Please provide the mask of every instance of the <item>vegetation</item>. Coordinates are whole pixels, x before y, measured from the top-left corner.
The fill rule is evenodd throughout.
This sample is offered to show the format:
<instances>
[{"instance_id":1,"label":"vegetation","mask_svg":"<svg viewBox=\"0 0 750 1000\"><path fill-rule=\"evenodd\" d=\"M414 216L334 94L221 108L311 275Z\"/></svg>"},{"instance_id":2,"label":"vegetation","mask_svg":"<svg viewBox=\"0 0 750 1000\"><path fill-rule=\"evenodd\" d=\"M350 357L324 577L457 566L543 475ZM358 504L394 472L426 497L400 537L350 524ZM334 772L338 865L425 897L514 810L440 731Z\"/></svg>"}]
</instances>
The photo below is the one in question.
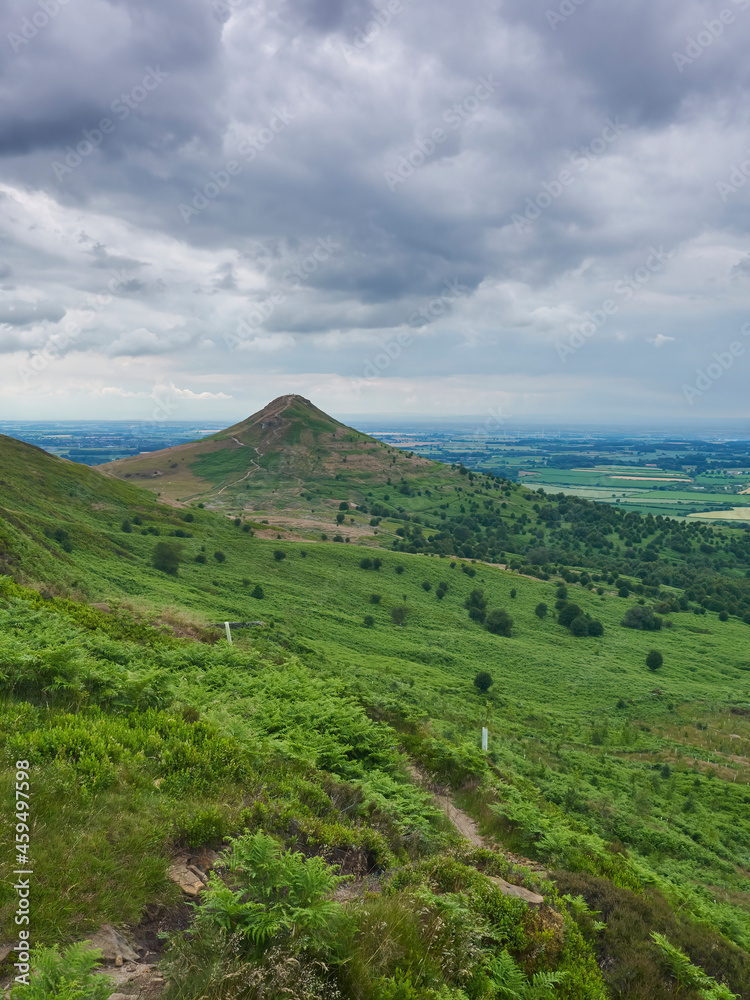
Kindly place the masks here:
<instances>
[{"instance_id":1,"label":"vegetation","mask_svg":"<svg viewBox=\"0 0 750 1000\"><path fill-rule=\"evenodd\" d=\"M222 848L227 863L203 895L188 933L172 935L167 966L170 998L265 996L374 998L533 996L638 998L750 996L750 839L745 818L750 801L747 538L742 531L683 526L564 498L542 498L505 481L422 466L409 478L403 452L397 469L356 489L348 461L346 490L334 479L319 488L326 501L348 494L357 525L380 533L348 537L349 545L306 542L257 519L242 523L194 503L187 514L126 483L2 442L0 493L0 756L4 796L11 796L13 760L29 757L34 787L35 932L38 944L68 946L102 924L137 925L146 906L176 907L180 895L168 876L169 859L182 848ZM414 765L449 793L497 850L467 847L412 775ZM545 897L540 911L501 893L496 878L520 882ZM213 623L264 617L263 626L235 633L232 647ZM657 678L645 667L656 632L666 666ZM154 563L156 546L181 553L175 573ZM0 918L10 926L14 901L6 884L0 893ZM685 969L656 935L662 935L696 973ZM490 731L489 753L479 751L482 725ZM534 860L520 868L505 852ZM551 868L552 880L538 878L537 866Z\"/></svg>"}]
</instances>

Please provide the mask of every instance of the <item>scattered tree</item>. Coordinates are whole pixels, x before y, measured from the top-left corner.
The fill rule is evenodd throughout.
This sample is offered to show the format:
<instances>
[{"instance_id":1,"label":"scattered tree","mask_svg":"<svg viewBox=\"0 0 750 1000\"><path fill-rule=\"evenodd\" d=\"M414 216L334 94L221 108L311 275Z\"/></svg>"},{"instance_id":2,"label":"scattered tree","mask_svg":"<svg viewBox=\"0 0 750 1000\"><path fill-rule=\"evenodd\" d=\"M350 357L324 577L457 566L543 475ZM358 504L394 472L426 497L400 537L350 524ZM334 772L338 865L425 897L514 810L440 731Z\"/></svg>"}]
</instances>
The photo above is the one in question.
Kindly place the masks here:
<instances>
[{"instance_id":1,"label":"scattered tree","mask_svg":"<svg viewBox=\"0 0 750 1000\"><path fill-rule=\"evenodd\" d=\"M397 605L391 609L391 617L393 622L398 625L403 625L405 621L408 610L405 605Z\"/></svg>"},{"instance_id":2,"label":"scattered tree","mask_svg":"<svg viewBox=\"0 0 750 1000\"><path fill-rule=\"evenodd\" d=\"M547 616L548 612L548 607L546 603L541 602L536 606L535 610L535 614L541 619Z\"/></svg>"},{"instance_id":3,"label":"scattered tree","mask_svg":"<svg viewBox=\"0 0 750 1000\"><path fill-rule=\"evenodd\" d=\"M651 650L648 654L646 660L646 665L650 670L655 671L662 667L663 663L663 657L662 653L656 650Z\"/></svg>"},{"instance_id":4,"label":"scattered tree","mask_svg":"<svg viewBox=\"0 0 750 1000\"><path fill-rule=\"evenodd\" d=\"M493 684L493 677L486 671L480 671L475 677L473 683L477 690L485 694Z\"/></svg>"},{"instance_id":5,"label":"scattered tree","mask_svg":"<svg viewBox=\"0 0 750 1000\"><path fill-rule=\"evenodd\" d=\"M263 589L260 585L256 585L252 591L250 596L256 599L263 599L265 595Z\"/></svg>"},{"instance_id":6,"label":"scattered tree","mask_svg":"<svg viewBox=\"0 0 750 1000\"><path fill-rule=\"evenodd\" d=\"M152 564L156 569L171 575L177 575L182 552L182 546L177 543L162 541L157 543L154 549L152 557Z\"/></svg>"},{"instance_id":7,"label":"scattered tree","mask_svg":"<svg viewBox=\"0 0 750 1000\"><path fill-rule=\"evenodd\" d=\"M513 624L513 618L503 609L496 609L488 613L485 624L485 628L493 634L507 637L511 636Z\"/></svg>"},{"instance_id":8,"label":"scattered tree","mask_svg":"<svg viewBox=\"0 0 750 1000\"><path fill-rule=\"evenodd\" d=\"M222 563L226 560L226 556L224 552L219 550L214 552L214 557L217 562Z\"/></svg>"}]
</instances>

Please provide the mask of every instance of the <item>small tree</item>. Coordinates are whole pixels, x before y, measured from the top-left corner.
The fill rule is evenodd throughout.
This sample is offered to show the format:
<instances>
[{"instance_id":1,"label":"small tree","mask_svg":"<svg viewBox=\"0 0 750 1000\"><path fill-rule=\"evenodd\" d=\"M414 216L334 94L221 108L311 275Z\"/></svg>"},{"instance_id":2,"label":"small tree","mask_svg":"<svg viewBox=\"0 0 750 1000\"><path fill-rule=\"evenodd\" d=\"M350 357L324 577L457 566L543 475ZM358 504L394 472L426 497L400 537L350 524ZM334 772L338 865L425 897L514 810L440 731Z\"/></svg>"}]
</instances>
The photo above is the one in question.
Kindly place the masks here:
<instances>
[{"instance_id":1,"label":"small tree","mask_svg":"<svg viewBox=\"0 0 750 1000\"><path fill-rule=\"evenodd\" d=\"M511 636L513 621L512 617L503 609L496 609L488 613L485 624L485 628L493 634L507 637Z\"/></svg>"},{"instance_id":2,"label":"small tree","mask_svg":"<svg viewBox=\"0 0 750 1000\"><path fill-rule=\"evenodd\" d=\"M493 684L493 677L486 671L480 671L475 677L473 683L477 690L485 694Z\"/></svg>"},{"instance_id":3,"label":"small tree","mask_svg":"<svg viewBox=\"0 0 750 1000\"><path fill-rule=\"evenodd\" d=\"M663 663L663 657L662 653L656 650L651 650L648 654L646 660L646 665L650 670L655 671L662 667Z\"/></svg>"},{"instance_id":4,"label":"small tree","mask_svg":"<svg viewBox=\"0 0 750 1000\"><path fill-rule=\"evenodd\" d=\"M371 593L369 600L371 604L379 604L381 600L382 595L378 593Z\"/></svg>"},{"instance_id":5,"label":"small tree","mask_svg":"<svg viewBox=\"0 0 750 1000\"><path fill-rule=\"evenodd\" d=\"M128 520L123 520L121 526L121 530L125 533L132 533L132 523Z\"/></svg>"},{"instance_id":6,"label":"small tree","mask_svg":"<svg viewBox=\"0 0 750 1000\"><path fill-rule=\"evenodd\" d=\"M584 616L578 616L572 620L569 626L569 630L573 636L578 637L589 636L589 623Z\"/></svg>"},{"instance_id":7,"label":"small tree","mask_svg":"<svg viewBox=\"0 0 750 1000\"><path fill-rule=\"evenodd\" d=\"M256 585L251 593L251 596L256 599L264 599L264 593L263 589L260 585Z\"/></svg>"},{"instance_id":8,"label":"small tree","mask_svg":"<svg viewBox=\"0 0 750 1000\"><path fill-rule=\"evenodd\" d=\"M273 554L276 561L281 561L286 558L286 552L283 550L276 549Z\"/></svg>"},{"instance_id":9,"label":"small tree","mask_svg":"<svg viewBox=\"0 0 750 1000\"><path fill-rule=\"evenodd\" d=\"M593 637L601 637L604 633L604 627L601 621L597 620L588 620L588 634Z\"/></svg>"},{"instance_id":10,"label":"small tree","mask_svg":"<svg viewBox=\"0 0 750 1000\"><path fill-rule=\"evenodd\" d=\"M535 609L535 614L541 619L547 616L548 612L548 608L547 604L542 602L537 605Z\"/></svg>"},{"instance_id":11,"label":"small tree","mask_svg":"<svg viewBox=\"0 0 750 1000\"><path fill-rule=\"evenodd\" d=\"M336 521L338 525L342 524L345 519L345 514L339 512L336 516Z\"/></svg>"},{"instance_id":12,"label":"small tree","mask_svg":"<svg viewBox=\"0 0 750 1000\"><path fill-rule=\"evenodd\" d=\"M152 557L152 564L156 569L171 575L177 575L179 564L181 560L182 547L177 543L162 541L157 543L154 549Z\"/></svg>"},{"instance_id":13,"label":"small tree","mask_svg":"<svg viewBox=\"0 0 750 1000\"><path fill-rule=\"evenodd\" d=\"M366 557L361 559L359 565L363 570L368 570L372 568L372 560Z\"/></svg>"},{"instance_id":14,"label":"small tree","mask_svg":"<svg viewBox=\"0 0 750 1000\"><path fill-rule=\"evenodd\" d=\"M339 505L339 511L347 511L349 510L349 506L348 502L344 501L342 501Z\"/></svg>"},{"instance_id":15,"label":"small tree","mask_svg":"<svg viewBox=\"0 0 750 1000\"><path fill-rule=\"evenodd\" d=\"M369 628L374 627L375 623L375 618L371 615L367 615L364 619L364 625Z\"/></svg>"},{"instance_id":16,"label":"small tree","mask_svg":"<svg viewBox=\"0 0 750 1000\"><path fill-rule=\"evenodd\" d=\"M393 622L398 625L403 625L405 621L408 609L405 605L396 605L391 611L391 617Z\"/></svg>"},{"instance_id":17,"label":"small tree","mask_svg":"<svg viewBox=\"0 0 750 1000\"><path fill-rule=\"evenodd\" d=\"M222 551L218 550L214 552L214 557L217 562L222 563L226 560L226 554Z\"/></svg>"},{"instance_id":18,"label":"small tree","mask_svg":"<svg viewBox=\"0 0 750 1000\"><path fill-rule=\"evenodd\" d=\"M424 590L428 592L432 589L432 584L428 581L424 581L421 585Z\"/></svg>"}]
</instances>

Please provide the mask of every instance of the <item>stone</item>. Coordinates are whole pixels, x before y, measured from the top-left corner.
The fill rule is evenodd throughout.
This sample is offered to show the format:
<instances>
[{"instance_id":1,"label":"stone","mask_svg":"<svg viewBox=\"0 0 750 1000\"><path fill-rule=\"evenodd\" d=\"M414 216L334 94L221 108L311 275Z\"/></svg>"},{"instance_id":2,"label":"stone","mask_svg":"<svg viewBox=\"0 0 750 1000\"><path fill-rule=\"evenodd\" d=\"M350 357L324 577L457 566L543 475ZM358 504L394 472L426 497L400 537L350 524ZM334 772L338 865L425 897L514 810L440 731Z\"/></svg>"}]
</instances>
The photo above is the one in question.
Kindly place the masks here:
<instances>
[{"instance_id":1,"label":"stone","mask_svg":"<svg viewBox=\"0 0 750 1000\"><path fill-rule=\"evenodd\" d=\"M104 924L91 939L90 947L101 950L105 960L113 962L119 957L123 960L138 962L138 954L124 937L110 924Z\"/></svg>"},{"instance_id":2,"label":"stone","mask_svg":"<svg viewBox=\"0 0 750 1000\"><path fill-rule=\"evenodd\" d=\"M528 904L531 908L537 908L544 904L544 897L538 894L519 886L514 885L499 877L493 876L488 876L489 880L498 887L503 894L507 896L520 899Z\"/></svg>"},{"instance_id":3,"label":"stone","mask_svg":"<svg viewBox=\"0 0 750 1000\"><path fill-rule=\"evenodd\" d=\"M201 891L205 888L205 883L202 878L197 875L195 869L191 870L187 863L187 859L182 858L178 860L170 866L168 873L170 878L179 885L182 890L190 896L197 897Z\"/></svg>"}]
</instances>

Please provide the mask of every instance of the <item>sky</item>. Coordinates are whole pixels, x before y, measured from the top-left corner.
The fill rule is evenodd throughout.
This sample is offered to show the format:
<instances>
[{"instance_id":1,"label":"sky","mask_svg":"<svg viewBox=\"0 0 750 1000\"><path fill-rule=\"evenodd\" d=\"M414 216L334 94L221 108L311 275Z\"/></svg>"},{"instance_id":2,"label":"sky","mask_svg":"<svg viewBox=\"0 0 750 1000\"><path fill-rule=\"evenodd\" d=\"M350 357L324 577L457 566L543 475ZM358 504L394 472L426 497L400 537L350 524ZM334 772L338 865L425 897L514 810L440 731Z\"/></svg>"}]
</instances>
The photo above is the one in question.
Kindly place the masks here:
<instances>
[{"instance_id":1,"label":"sky","mask_svg":"<svg viewBox=\"0 0 750 1000\"><path fill-rule=\"evenodd\" d=\"M0 419L239 420L282 393L300 393L330 413L482 417L490 430L523 418L607 423L747 419L750 376L750 0L377 0L41 0L5 0L0 15Z\"/></svg>"}]
</instances>

